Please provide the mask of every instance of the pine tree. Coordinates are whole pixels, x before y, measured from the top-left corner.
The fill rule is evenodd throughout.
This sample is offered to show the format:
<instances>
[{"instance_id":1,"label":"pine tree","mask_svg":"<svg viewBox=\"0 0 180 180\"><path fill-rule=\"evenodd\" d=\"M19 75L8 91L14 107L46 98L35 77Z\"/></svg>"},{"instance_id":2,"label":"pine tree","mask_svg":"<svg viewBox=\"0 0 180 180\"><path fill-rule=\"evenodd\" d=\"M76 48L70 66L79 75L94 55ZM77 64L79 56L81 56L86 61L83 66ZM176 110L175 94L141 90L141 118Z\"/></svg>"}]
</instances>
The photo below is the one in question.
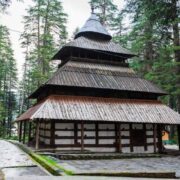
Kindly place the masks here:
<instances>
[{"instance_id":1,"label":"pine tree","mask_svg":"<svg viewBox=\"0 0 180 180\"><path fill-rule=\"evenodd\" d=\"M160 98L172 108L180 112L180 93L179 89L180 83L180 68L179 64L180 56L180 48L179 25L178 21L180 13L177 0L164 1L160 0L126 0L127 5L124 11L130 16L132 20L131 25L132 29L128 36L128 41L127 43L131 45L132 50L138 54L139 54L139 57L134 58L131 65L136 70L142 75L146 78L154 82L167 91L170 95L162 98ZM170 134L174 135L174 131Z\"/></svg>"},{"instance_id":2,"label":"pine tree","mask_svg":"<svg viewBox=\"0 0 180 180\"><path fill-rule=\"evenodd\" d=\"M96 15L98 15L102 24L106 26L107 28L111 30L113 27L114 20L116 17L118 12L118 8L117 7L113 2L112 0L90 0L90 2L89 2L91 6L91 7Z\"/></svg>"},{"instance_id":3,"label":"pine tree","mask_svg":"<svg viewBox=\"0 0 180 180\"><path fill-rule=\"evenodd\" d=\"M13 51L11 47L11 43L10 42L8 29L4 26L0 26L0 56L1 54L0 63L1 65L0 68L0 115L1 119L0 119L3 129L3 134L0 135L6 135L11 136L12 120L16 113L16 102L15 95L17 84L17 76L16 72L17 72L15 59L13 57Z\"/></svg>"},{"instance_id":4,"label":"pine tree","mask_svg":"<svg viewBox=\"0 0 180 180\"><path fill-rule=\"evenodd\" d=\"M41 85L42 83L46 81L48 77L52 74L53 70L49 63L51 59L57 50L61 46L65 43L67 39L67 35L66 26L67 16L64 12L60 1L56 0L52 1L48 0L34 0L34 6L30 7L27 11L28 15L24 17L24 32L21 37L22 41L22 45L26 50L25 54L26 58L26 61L24 65L24 73L23 80L21 83L21 94L20 99L21 103L21 111L23 111L24 104L26 104L25 107L28 107L29 101L26 101L28 95Z\"/></svg>"}]
</instances>

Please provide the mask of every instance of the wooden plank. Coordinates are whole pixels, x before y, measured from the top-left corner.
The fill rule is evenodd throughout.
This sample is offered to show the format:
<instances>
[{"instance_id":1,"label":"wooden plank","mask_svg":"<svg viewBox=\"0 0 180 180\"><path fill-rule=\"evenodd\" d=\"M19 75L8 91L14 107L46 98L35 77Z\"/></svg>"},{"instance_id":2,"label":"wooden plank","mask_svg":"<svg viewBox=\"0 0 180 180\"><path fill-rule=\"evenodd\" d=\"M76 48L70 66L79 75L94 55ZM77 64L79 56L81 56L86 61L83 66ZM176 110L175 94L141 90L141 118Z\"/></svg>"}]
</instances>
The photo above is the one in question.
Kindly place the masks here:
<instances>
[{"instance_id":1,"label":"wooden plank","mask_svg":"<svg viewBox=\"0 0 180 180\"><path fill-rule=\"evenodd\" d=\"M50 145L53 147L55 144L55 123L52 119L51 121L51 128L50 135L51 133L50 138Z\"/></svg>"},{"instance_id":2,"label":"wooden plank","mask_svg":"<svg viewBox=\"0 0 180 180\"><path fill-rule=\"evenodd\" d=\"M22 136L22 121L20 121L19 124L19 142L21 142Z\"/></svg>"},{"instance_id":3,"label":"wooden plank","mask_svg":"<svg viewBox=\"0 0 180 180\"><path fill-rule=\"evenodd\" d=\"M133 152L134 151L133 146L132 137L133 139L132 134L132 124L129 125L130 131L129 130L130 136L130 152Z\"/></svg>"},{"instance_id":4,"label":"wooden plank","mask_svg":"<svg viewBox=\"0 0 180 180\"><path fill-rule=\"evenodd\" d=\"M116 136L99 136L98 138L98 142L100 140L112 139L112 140L116 139ZM74 136L56 136L55 139L74 139ZM85 136L84 139L95 139L96 141L96 136ZM124 139L129 139L129 136L125 136L127 137L121 138ZM77 139L81 139L81 136L77 136ZM41 134L41 137L49 137L47 136L42 136Z\"/></svg>"},{"instance_id":5,"label":"wooden plank","mask_svg":"<svg viewBox=\"0 0 180 180\"><path fill-rule=\"evenodd\" d=\"M99 133L98 128L99 130L98 125L99 127L98 123L98 121L95 125L95 131L96 145L100 144L99 143Z\"/></svg>"},{"instance_id":6,"label":"wooden plank","mask_svg":"<svg viewBox=\"0 0 180 180\"><path fill-rule=\"evenodd\" d=\"M23 124L24 124L23 131L23 144L25 144L26 131L26 121L24 121Z\"/></svg>"},{"instance_id":7,"label":"wooden plank","mask_svg":"<svg viewBox=\"0 0 180 180\"><path fill-rule=\"evenodd\" d=\"M35 148L36 150L39 149L39 124L40 126L39 120L37 120L36 125L36 141Z\"/></svg>"},{"instance_id":8,"label":"wooden plank","mask_svg":"<svg viewBox=\"0 0 180 180\"><path fill-rule=\"evenodd\" d=\"M116 151L120 153L122 152L121 138L121 124L120 123L116 123Z\"/></svg>"},{"instance_id":9,"label":"wooden plank","mask_svg":"<svg viewBox=\"0 0 180 180\"><path fill-rule=\"evenodd\" d=\"M122 148L121 135L121 124L119 123L118 125L119 129L118 127L119 131L118 141L119 143L119 152L122 153Z\"/></svg>"},{"instance_id":10,"label":"wooden plank","mask_svg":"<svg viewBox=\"0 0 180 180\"><path fill-rule=\"evenodd\" d=\"M81 151L85 150L84 149L84 123L85 122L81 121Z\"/></svg>"},{"instance_id":11,"label":"wooden plank","mask_svg":"<svg viewBox=\"0 0 180 180\"><path fill-rule=\"evenodd\" d=\"M77 131L78 127L78 123L76 121L74 124L74 144L77 144L78 142L78 129Z\"/></svg>"},{"instance_id":12,"label":"wooden plank","mask_svg":"<svg viewBox=\"0 0 180 180\"><path fill-rule=\"evenodd\" d=\"M115 148L114 145L115 144L97 144L99 145L93 144L84 144L84 147L88 147L99 148L103 147L101 148ZM81 147L81 144L75 144L77 145L73 144L55 144L55 147L60 147L64 148L64 147L68 148L73 147ZM130 147L130 144L122 144L122 147ZM147 145L153 145L153 143L147 143Z\"/></svg>"},{"instance_id":13,"label":"wooden plank","mask_svg":"<svg viewBox=\"0 0 180 180\"><path fill-rule=\"evenodd\" d=\"M163 125L159 124L157 126L157 130L158 144L158 152L161 153L163 152L162 139L162 126Z\"/></svg>"},{"instance_id":14,"label":"wooden plank","mask_svg":"<svg viewBox=\"0 0 180 180\"><path fill-rule=\"evenodd\" d=\"M29 122L29 126L28 137L28 145L29 145L31 138L31 134L32 126L31 128L32 124L33 123Z\"/></svg>"},{"instance_id":15,"label":"wooden plank","mask_svg":"<svg viewBox=\"0 0 180 180\"><path fill-rule=\"evenodd\" d=\"M153 126L153 139L154 153L158 152L157 151L157 144L156 140L157 136L157 125L155 123Z\"/></svg>"},{"instance_id":16,"label":"wooden plank","mask_svg":"<svg viewBox=\"0 0 180 180\"><path fill-rule=\"evenodd\" d=\"M146 124L143 124L144 138L144 151L147 151L147 142L146 129Z\"/></svg>"}]
</instances>

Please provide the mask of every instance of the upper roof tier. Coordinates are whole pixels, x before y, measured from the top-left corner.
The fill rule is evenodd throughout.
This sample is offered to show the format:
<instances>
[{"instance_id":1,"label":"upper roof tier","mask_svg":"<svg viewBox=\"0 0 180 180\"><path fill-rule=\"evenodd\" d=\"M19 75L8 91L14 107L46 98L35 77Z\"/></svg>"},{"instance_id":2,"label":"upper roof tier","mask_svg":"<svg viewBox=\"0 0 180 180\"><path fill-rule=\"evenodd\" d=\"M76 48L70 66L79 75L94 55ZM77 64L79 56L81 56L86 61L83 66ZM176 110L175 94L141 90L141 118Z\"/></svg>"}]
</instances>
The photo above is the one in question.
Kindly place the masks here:
<instances>
[{"instance_id":1,"label":"upper roof tier","mask_svg":"<svg viewBox=\"0 0 180 180\"><path fill-rule=\"evenodd\" d=\"M117 44L112 41L112 37L105 28L100 22L98 17L94 14L92 14L90 18L87 20L85 24L79 31L75 36L74 40L70 42L65 45L56 53L52 59L54 60L58 59L62 60L66 60L71 56L76 56L80 57L81 55L84 56L84 53L86 57L91 58L92 54L98 57L92 57L95 58L100 57L100 59L108 58L108 59L121 61L131 57L135 56L135 54Z\"/></svg>"},{"instance_id":2,"label":"upper roof tier","mask_svg":"<svg viewBox=\"0 0 180 180\"><path fill-rule=\"evenodd\" d=\"M99 18L94 14L92 14L90 18L87 20L85 24L79 31L75 36L75 39L82 36L89 37L93 37L97 39L107 40L111 40L112 38L112 37L105 28L100 22Z\"/></svg>"}]
</instances>

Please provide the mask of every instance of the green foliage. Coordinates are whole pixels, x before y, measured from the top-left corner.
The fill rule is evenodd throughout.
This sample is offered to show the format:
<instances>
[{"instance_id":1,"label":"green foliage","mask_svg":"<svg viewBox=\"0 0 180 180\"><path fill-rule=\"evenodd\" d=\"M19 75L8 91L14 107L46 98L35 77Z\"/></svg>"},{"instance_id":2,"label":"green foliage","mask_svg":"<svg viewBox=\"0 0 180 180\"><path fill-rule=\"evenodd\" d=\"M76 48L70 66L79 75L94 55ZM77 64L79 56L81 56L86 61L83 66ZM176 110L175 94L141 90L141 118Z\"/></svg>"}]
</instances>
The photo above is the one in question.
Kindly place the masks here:
<instances>
[{"instance_id":1,"label":"green foliage","mask_svg":"<svg viewBox=\"0 0 180 180\"><path fill-rule=\"evenodd\" d=\"M0 26L0 76L0 131L0 136L1 136L11 135L11 129L13 117L15 116L16 112L16 103L15 94L17 86L17 76L16 71L17 73L15 58L14 60L13 54L13 50L12 50L10 41L9 37L9 33L6 27L4 26Z\"/></svg>"},{"instance_id":2,"label":"green foliage","mask_svg":"<svg viewBox=\"0 0 180 180\"><path fill-rule=\"evenodd\" d=\"M101 23L107 27L109 29L113 29L113 27L114 27L117 22L118 24L118 18L116 17L117 15L118 9L116 5L114 4L112 0L90 0L90 2L89 2L92 8L94 8L94 14L95 12L97 16L99 16ZM115 20L116 18L116 22Z\"/></svg>"},{"instance_id":3,"label":"green foliage","mask_svg":"<svg viewBox=\"0 0 180 180\"><path fill-rule=\"evenodd\" d=\"M56 0L52 1L48 0L34 0L34 5L27 10L28 15L24 17L24 32L21 36L22 41L22 45L25 49L25 53L26 59L24 66L24 70L23 79L20 86L21 91L20 92L20 114L29 107L31 103L27 99L28 96L43 83L49 78L54 70L50 65L51 59L60 46L64 45L67 39L67 33L66 29L67 15L63 12L63 8L60 1Z\"/></svg>"},{"instance_id":4,"label":"green foliage","mask_svg":"<svg viewBox=\"0 0 180 180\"><path fill-rule=\"evenodd\" d=\"M125 19L127 16L131 18L131 31L126 34L125 43L130 46L132 51L140 56L133 58L130 62L131 67L142 76L149 80L153 82L170 94L171 95L161 98L161 100L170 105L173 109L178 109L178 102L177 98L180 94L179 89L177 85L178 79L180 79L178 70L179 62L177 56L177 52L180 46L176 44L173 38L175 30L174 27L177 20L179 16L179 12L177 8L177 1L147 0L126 0L126 6L122 11ZM121 37L119 37L120 41L121 44ZM118 38L116 37L115 42Z\"/></svg>"}]
</instances>

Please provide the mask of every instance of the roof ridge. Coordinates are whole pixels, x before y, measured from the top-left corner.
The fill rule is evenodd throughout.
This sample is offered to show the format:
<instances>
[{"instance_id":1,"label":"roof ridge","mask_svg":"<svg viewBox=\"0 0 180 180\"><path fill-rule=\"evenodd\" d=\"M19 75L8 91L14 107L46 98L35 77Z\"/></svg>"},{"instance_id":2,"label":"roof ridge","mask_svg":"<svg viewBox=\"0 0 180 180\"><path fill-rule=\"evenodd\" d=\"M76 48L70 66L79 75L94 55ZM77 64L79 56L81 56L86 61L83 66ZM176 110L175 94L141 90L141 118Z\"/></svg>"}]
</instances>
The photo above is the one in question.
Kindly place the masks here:
<instances>
[{"instance_id":1,"label":"roof ridge","mask_svg":"<svg viewBox=\"0 0 180 180\"><path fill-rule=\"evenodd\" d=\"M88 96L84 96L68 95L55 95L57 94L52 95L54 94L50 95L46 98L49 99L53 99L53 97L64 97L68 99L69 97L69 99L72 98L78 98L76 99L80 100L80 98L92 99L96 99L100 100L98 99L107 100L111 100L124 101L129 102L127 101L140 102L145 102L143 103L148 102L155 102L158 104L166 105L164 104L159 100L143 99L126 99L111 97L104 97Z\"/></svg>"},{"instance_id":2,"label":"roof ridge","mask_svg":"<svg viewBox=\"0 0 180 180\"><path fill-rule=\"evenodd\" d=\"M114 75L116 74L112 75L103 73L98 73L88 72L84 72L75 70L61 69L62 71L73 72L81 73L88 74L96 74L108 76L115 76L126 77L137 78L144 79L140 77L136 74L134 75L136 76L129 76L121 75L123 76L118 75ZM99 70L102 71L106 71L104 70ZM114 73L112 71L109 72ZM124 73L126 72L121 72ZM117 70L116 72L118 72Z\"/></svg>"}]
</instances>

